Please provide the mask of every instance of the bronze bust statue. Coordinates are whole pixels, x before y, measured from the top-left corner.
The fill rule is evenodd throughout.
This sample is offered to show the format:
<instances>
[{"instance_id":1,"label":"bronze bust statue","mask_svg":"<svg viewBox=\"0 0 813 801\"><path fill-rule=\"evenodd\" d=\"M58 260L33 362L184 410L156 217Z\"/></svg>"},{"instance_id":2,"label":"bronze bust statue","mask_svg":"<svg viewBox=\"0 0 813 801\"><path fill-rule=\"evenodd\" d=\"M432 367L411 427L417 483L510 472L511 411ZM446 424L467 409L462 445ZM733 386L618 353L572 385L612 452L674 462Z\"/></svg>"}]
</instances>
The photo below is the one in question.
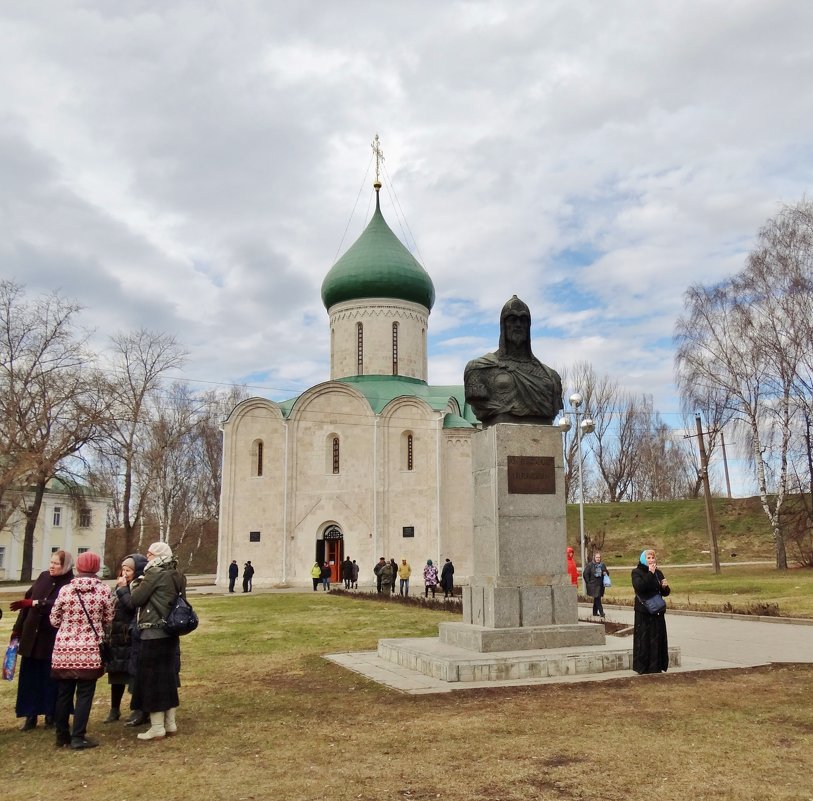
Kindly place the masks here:
<instances>
[{"instance_id":1,"label":"bronze bust statue","mask_svg":"<svg viewBox=\"0 0 813 801\"><path fill-rule=\"evenodd\" d=\"M535 358L531 350L530 333L531 320L529 307L515 295L503 307L500 318L500 338L498 350L470 361L464 371L465 398L484 427L501 422L551 424L563 406L561 378L558 373Z\"/></svg>"}]
</instances>

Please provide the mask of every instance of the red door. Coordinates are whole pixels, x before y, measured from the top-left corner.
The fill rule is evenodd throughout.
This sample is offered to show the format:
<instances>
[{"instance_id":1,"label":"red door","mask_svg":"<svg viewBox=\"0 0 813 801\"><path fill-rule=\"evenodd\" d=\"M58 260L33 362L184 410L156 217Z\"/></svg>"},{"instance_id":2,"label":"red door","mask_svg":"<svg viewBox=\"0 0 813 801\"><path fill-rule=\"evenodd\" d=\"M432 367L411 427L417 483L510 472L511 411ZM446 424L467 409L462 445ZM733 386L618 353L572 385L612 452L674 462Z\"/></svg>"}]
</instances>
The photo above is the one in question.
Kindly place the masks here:
<instances>
[{"instance_id":1,"label":"red door","mask_svg":"<svg viewBox=\"0 0 813 801\"><path fill-rule=\"evenodd\" d=\"M341 579L340 576L341 564L343 560L343 539L329 539L325 541L325 558L331 570L331 583L339 583Z\"/></svg>"}]
</instances>

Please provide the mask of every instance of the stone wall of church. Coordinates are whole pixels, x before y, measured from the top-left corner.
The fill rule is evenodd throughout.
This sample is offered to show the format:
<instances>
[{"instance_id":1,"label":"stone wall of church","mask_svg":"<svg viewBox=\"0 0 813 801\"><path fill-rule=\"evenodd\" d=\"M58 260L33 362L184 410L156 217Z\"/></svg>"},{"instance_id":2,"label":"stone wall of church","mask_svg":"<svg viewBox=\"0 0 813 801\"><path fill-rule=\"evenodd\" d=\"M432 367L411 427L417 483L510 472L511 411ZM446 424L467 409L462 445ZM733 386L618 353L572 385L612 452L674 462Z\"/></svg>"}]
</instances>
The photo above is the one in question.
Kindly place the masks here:
<instances>
[{"instance_id":1,"label":"stone wall of church","mask_svg":"<svg viewBox=\"0 0 813 801\"><path fill-rule=\"evenodd\" d=\"M235 558L241 568L249 558L256 569L255 586L262 587L284 582L296 586L309 586L311 568L326 530L335 526L342 532L342 555L358 561L362 584L373 582L372 569L379 556L410 561L419 585L422 567L428 558L442 562L447 556L454 561L458 581L470 573L472 507L470 430L443 430L442 415L417 398L397 397L377 418L361 393L354 386L329 382L307 390L297 401L286 421L275 403L257 398L240 403L224 426L224 467L220 522L218 584L225 587L228 564ZM258 442L263 442L263 473L258 476ZM260 541L251 542L251 531Z\"/></svg>"},{"instance_id":2,"label":"stone wall of church","mask_svg":"<svg viewBox=\"0 0 813 801\"><path fill-rule=\"evenodd\" d=\"M294 584L309 583L318 541L332 524L342 531L344 553L362 565L372 559L372 540L374 513L373 473L375 469L375 417L365 398L353 388L338 384L326 384L308 391L297 401L290 417L291 435L295 446L290 466L291 482L291 506L288 529L291 533L288 581ZM334 472L334 456L338 457L338 472ZM334 439L338 439L338 454L334 450Z\"/></svg>"},{"instance_id":3,"label":"stone wall of church","mask_svg":"<svg viewBox=\"0 0 813 801\"><path fill-rule=\"evenodd\" d=\"M446 429L443 433L443 459L441 477L442 491L442 515L441 562L448 557L454 562L456 580L471 575L472 569L473 531L473 486L471 462L471 445L474 429Z\"/></svg>"},{"instance_id":4,"label":"stone wall of church","mask_svg":"<svg viewBox=\"0 0 813 801\"><path fill-rule=\"evenodd\" d=\"M245 561L250 560L256 571L255 582L259 587L279 581L284 571L282 562L285 498L286 425L278 407L267 399L253 398L238 405L224 424L224 445L218 553L218 584L227 583L227 568L232 559L236 560L241 570ZM261 455L262 466L258 470ZM262 454L258 447L262 443Z\"/></svg>"},{"instance_id":5,"label":"stone wall of church","mask_svg":"<svg viewBox=\"0 0 813 801\"><path fill-rule=\"evenodd\" d=\"M419 304L389 299L364 299L336 304L330 310L331 348L331 380L360 374L369 375L393 375L394 346L393 335L393 324L397 324L397 374L427 381L427 351L426 336L429 310ZM362 328L361 349L362 370L359 369L359 324Z\"/></svg>"}]
</instances>

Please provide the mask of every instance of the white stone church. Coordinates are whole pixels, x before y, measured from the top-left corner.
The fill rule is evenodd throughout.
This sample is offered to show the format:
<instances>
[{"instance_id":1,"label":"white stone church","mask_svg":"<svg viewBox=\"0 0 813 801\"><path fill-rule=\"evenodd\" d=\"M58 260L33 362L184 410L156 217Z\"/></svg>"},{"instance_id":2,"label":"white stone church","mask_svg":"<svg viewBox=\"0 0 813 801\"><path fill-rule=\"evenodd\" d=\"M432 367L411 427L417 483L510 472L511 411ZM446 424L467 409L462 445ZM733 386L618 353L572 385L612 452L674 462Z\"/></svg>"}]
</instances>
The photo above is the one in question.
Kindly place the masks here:
<instances>
[{"instance_id":1,"label":"white stone church","mask_svg":"<svg viewBox=\"0 0 813 801\"><path fill-rule=\"evenodd\" d=\"M471 573L472 531L471 436L478 422L464 400L463 386L430 386L427 382L427 327L435 293L431 278L390 229L381 212L376 183L376 209L364 232L327 273L320 290L330 324L330 379L281 404L257 396L238 404L224 424L224 450L217 583L226 586L229 563L252 561L256 586L309 585L313 562L328 561L337 581L341 561L348 557L360 565L359 582L373 582L373 567L379 557L407 559L413 567L413 592L422 586L422 567L430 557L437 563L452 558L457 583Z\"/></svg>"}]
</instances>

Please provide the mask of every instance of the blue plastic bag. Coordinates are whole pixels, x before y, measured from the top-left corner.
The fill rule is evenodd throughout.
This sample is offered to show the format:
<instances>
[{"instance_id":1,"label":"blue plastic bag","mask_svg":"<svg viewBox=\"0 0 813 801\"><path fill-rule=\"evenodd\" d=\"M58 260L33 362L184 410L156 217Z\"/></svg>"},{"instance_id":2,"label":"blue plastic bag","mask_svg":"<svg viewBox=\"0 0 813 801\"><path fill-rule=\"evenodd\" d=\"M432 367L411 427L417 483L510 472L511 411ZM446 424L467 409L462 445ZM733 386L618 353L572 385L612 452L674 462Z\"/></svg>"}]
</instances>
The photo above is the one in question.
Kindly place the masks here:
<instances>
[{"instance_id":1,"label":"blue plastic bag","mask_svg":"<svg viewBox=\"0 0 813 801\"><path fill-rule=\"evenodd\" d=\"M16 664L19 647L19 637L12 637L7 648L3 663L3 679L9 681L13 680L16 669Z\"/></svg>"}]
</instances>

